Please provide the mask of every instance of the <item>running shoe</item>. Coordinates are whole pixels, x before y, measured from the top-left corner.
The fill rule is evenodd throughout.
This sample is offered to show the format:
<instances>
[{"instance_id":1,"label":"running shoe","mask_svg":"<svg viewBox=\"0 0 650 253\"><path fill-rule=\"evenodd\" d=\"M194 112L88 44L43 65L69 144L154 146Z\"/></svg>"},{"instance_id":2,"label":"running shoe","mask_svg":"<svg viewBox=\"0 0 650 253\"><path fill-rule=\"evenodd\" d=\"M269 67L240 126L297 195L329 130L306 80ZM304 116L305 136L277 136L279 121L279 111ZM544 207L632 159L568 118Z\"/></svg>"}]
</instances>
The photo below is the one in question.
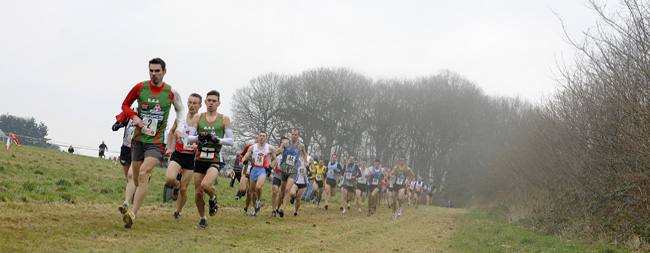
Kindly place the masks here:
<instances>
[{"instance_id":1,"label":"running shoe","mask_svg":"<svg viewBox=\"0 0 650 253\"><path fill-rule=\"evenodd\" d=\"M126 203L124 203L119 206L118 205L118 209L122 215L126 214L129 206L128 203L124 202Z\"/></svg>"},{"instance_id":2,"label":"running shoe","mask_svg":"<svg viewBox=\"0 0 650 253\"><path fill-rule=\"evenodd\" d=\"M317 207L318 209L320 205L320 201L319 201L316 203Z\"/></svg>"},{"instance_id":3,"label":"running shoe","mask_svg":"<svg viewBox=\"0 0 650 253\"><path fill-rule=\"evenodd\" d=\"M427 207L426 210L427 211L430 209Z\"/></svg>"},{"instance_id":4,"label":"running shoe","mask_svg":"<svg viewBox=\"0 0 650 253\"><path fill-rule=\"evenodd\" d=\"M255 217L257 213L255 208L251 214L251 216Z\"/></svg>"},{"instance_id":5,"label":"running shoe","mask_svg":"<svg viewBox=\"0 0 650 253\"><path fill-rule=\"evenodd\" d=\"M129 213L124 214L123 219L123 220L125 223L125 228L131 228L132 225L135 218L135 216L133 212Z\"/></svg>"},{"instance_id":6,"label":"running shoe","mask_svg":"<svg viewBox=\"0 0 650 253\"><path fill-rule=\"evenodd\" d=\"M368 217L371 216L372 212L371 213L371 209L369 209L367 215Z\"/></svg>"},{"instance_id":7,"label":"running shoe","mask_svg":"<svg viewBox=\"0 0 650 253\"><path fill-rule=\"evenodd\" d=\"M248 208L244 208L244 210L243 208L244 214L248 215Z\"/></svg>"},{"instance_id":8,"label":"running shoe","mask_svg":"<svg viewBox=\"0 0 650 253\"><path fill-rule=\"evenodd\" d=\"M395 220L397 219L397 214L394 214L392 219Z\"/></svg>"},{"instance_id":9,"label":"running shoe","mask_svg":"<svg viewBox=\"0 0 650 253\"><path fill-rule=\"evenodd\" d=\"M358 212L361 213L362 213L362 212L361 208L358 208Z\"/></svg>"},{"instance_id":10,"label":"running shoe","mask_svg":"<svg viewBox=\"0 0 650 253\"><path fill-rule=\"evenodd\" d=\"M281 217L285 216L284 215L284 211L283 210L279 210L278 213L280 216Z\"/></svg>"},{"instance_id":11,"label":"running shoe","mask_svg":"<svg viewBox=\"0 0 650 253\"><path fill-rule=\"evenodd\" d=\"M328 210L328 205L325 205L324 209L325 207L325 210Z\"/></svg>"},{"instance_id":12,"label":"running shoe","mask_svg":"<svg viewBox=\"0 0 650 253\"><path fill-rule=\"evenodd\" d=\"M272 211L271 217L276 217L276 211L274 211L276 210Z\"/></svg>"},{"instance_id":13,"label":"running shoe","mask_svg":"<svg viewBox=\"0 0 650 253\"><path fill-rule=\"evenodd\" d=\"M296 210L294 213L294 217L298 216L298 214Z\"/></svg>"},{"instance_id":14,"label":"running shoe","mask_svg":"<svg viewBox=\"0 0 650 253\"><path fill-rule=\"evenodd\" d=\"M295 197L291 197L290 202L290 204L294 204L295 201Z\"/></svg>"},{"instance_id":15,"label":"running shoe","mask_svg":"<svg viewBox=\"0 0 650 253\"><path fill-rule=\"evenodd\" d=\"M205 219L201 218L199 224L195 227L197 228L204 229L206 228L208 224L207 223L207 219Z\"/></svg>"},{"instance_id":16,"label":"running shoe","mask_svg":"<svg viewBox=\"0 0 650 253\"><path fill-rule=\"evenodd\" d=\"M255 213L259 212L261 208L261 204L260 201L257 201L255 205L254 212Z\"/></svg>"},{"instance_id":17,"label":"running shoe","mask_svg":"<svg viewBox=\"0 0 650 253\"><path fill-rule=\"evenodd\" d=\"M402 211L400 207L398 210L398 211L397 215L400 216L402 215Z\"/></svg>"},{"instance_id":18,"label":"running shoe","mask_svg":"<svg viewBox=\"0 0 650 253\"><path fill-rule=\"evenodd\" d=\"M174 215L174 219L179 220L180 220L180 216L182 215L178 212L174 212L173 217Z\"/></svg>"},{"instance_id":19,"label":"running shoe","mask_svg":"<svg viewBox=\"0 0 650 253\"><path fill-rule=\"evenodd\" d=\"M343 211L345 209L342 207L340 207L340 210Z\"/></svg>"},{"instance_id":20,"label":"running shoe","mask_svg":"<svg viewBox=\"0 0 650 253\"><path fill-rule=\"evenodd\" d=\"M218 205L216 195L215 196L213 200L212 197L209 201L209 207L210 205L209 214L210 216L214 216L217 213L218 209Z\"/></svg>"},{"instance_id":21,"label":"running shoe","mask_svg":"<svg viewBox=\"0 0 650 253\"><path fill-rule=\"evenodd\" d=\"M344 210L340 213L342 214L346 214L347 209L342 209Z\"/></svg>"},{"instance_id":22,"label":"running shoe","mask_svg":"<svg viewBox=\"0 0 650 253\"><path fill-rule=\"evenodd\" d=\"M172 196L171 196L173 201L176 201L178 198L179 192L179 188L174 188L172 192Z\"/></svg>"},{"instance_id":23,"label":"running shoe","mask_svg":"<svg viewBox=\"0 0 650 253\"><path fill-rule=\"evenodd\" d=\"M350 206L352 205L348 204L347 207L347 209L350 209Z\"/></svg>"}]
</instances>

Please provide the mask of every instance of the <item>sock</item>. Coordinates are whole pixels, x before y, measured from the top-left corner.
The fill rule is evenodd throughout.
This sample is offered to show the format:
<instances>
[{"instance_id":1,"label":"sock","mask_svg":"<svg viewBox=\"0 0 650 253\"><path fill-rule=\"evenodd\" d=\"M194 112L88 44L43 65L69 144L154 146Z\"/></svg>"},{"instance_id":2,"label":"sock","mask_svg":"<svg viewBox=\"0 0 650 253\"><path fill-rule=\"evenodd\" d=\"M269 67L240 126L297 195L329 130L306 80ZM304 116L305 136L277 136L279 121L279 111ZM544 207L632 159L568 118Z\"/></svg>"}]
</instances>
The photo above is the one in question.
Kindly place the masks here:
<instances>
[{"instance_id":1,"label":"sock","mask_svg":"<svg viewBox=\"0 0 650 253\"><path fill-rule=\"evenodd\" d=\"M216 194L210 199L212 200L216 200L217 198Z\"/></svg>"},{"instance_id":2,"label":"sock","mask_svg":"<svg viewBox=\"0 0 650 253\"><path fill-rule=\"evenodd\" d=\"M207 220L207 217L206 216L202 216L201 219L202 220Z\"/></svg>"},{"instance_id":3,"label":"sock","mask_svg":"<svg viewBox=\"0 0 650 253\"><path fill-rule=\"evenodd\" d=\"M129 207L129 203L128 202L124 202L123 205L124 207L128 208Z\"/></svg>"}]
</instances>

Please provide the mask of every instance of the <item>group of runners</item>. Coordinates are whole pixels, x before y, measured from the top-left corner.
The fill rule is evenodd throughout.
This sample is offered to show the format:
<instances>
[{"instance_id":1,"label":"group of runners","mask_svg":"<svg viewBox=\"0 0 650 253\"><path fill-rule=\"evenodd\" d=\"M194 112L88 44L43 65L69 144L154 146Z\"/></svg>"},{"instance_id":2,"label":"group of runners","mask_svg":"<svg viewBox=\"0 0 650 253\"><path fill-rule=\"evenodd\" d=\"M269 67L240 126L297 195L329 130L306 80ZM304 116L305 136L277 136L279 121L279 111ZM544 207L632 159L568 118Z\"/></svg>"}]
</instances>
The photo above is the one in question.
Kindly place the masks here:
<instances>
[{"instance_id":1,"label":"group of runners","mask_svg":"<svg viewBox=\"0 0 650 253\"><path fill-rule=\"evenodd\" d=\"M205 213L205 198L208 198L208 212L210 216L216 215L218 208L217 196L213 184L223 165L221 146L233 146L234 140L229 117L216 111L221 103L219 91L208 91L204 101L201 95L193 92L187 99L187 113L179 93L162 79L166 72L166 63L158 57L149 61L150 80L138 83L130 91L122 104L122 109L112 130L125 127L120 157L127 182L124 201L118 208L127 229L133 226L138 212L146 196L152 170L164 155L170 158L165 178L167 184L173 187L172 199L177 201L174 219L180 219L186 201L190 181L194 181L195 202L200 218L198 228L207 228L207 217ZM341 187L341 213L345 215L356 201L356 210L360 213L367 197L367 216L373 215L382 202L392 208L394 220L402 214L402 207L406 200L409 205L413 199L417 208L421 195L426 192L428 206L436 190L432 178L426 185L419 176L417 181L412 169L408 167L404 156L399 158L399 164L392 169L385 169L378 159L369 168L365 159L359 164L355 156L350 156L346 164L339 163L335 154L327 163L319 155L309 156L304 144L300 140L300 130L293 128L289 139L284 137L277 148L268 143L268 134L262 130L257 134L253 144L247 145L238 157L240 186L235 199L246 197L243 213L257 216L261 210L262 189L267 177L272 177L271 217L284 217L288 203L294 205L294 216L298 215L301 205L301 196L311 181L314 193L314 202L319 208L324 193L324 209L329 210L330 199L334 197L337 185ZM175 110L176 117L167 137L165 133L172 106ZM207 107L206 112L198 113L203 103ZM132 104L137 101L137 108L131 109ZM253 208L248 210L252 202Z\"/></svg>"}]
</instances>

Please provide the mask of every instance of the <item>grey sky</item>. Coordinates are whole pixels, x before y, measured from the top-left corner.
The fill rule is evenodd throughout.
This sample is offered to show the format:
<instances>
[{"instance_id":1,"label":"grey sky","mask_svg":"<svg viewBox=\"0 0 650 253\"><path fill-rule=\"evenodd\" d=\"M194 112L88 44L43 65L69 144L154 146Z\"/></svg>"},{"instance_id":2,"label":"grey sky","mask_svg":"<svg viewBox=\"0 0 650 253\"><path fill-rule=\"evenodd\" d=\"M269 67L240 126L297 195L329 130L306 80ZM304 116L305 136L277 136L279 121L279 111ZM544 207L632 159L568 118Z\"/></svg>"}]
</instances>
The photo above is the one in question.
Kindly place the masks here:
<instances>
[{"instance_id":1,"label":"grey sky","mask_svg":"<svg viewBox=\"0 0 650 253\"><path fill-rule=\"evenodd\" d=\"M180 91L184 103L191 92L203 94L214 88L222 93L222 112L230 115L230 102L235 89L247 84L252 77L269 72L296 74L311 68L323 67L346 67L373 78L409 78L434 74L444 69L454 71L473 81L491 95L519 96L535 103L555 88L552 75L556 59L571 60L574 51L563 41L561 25L552 10L563 18L571 34L579 38L581 30L594 26L595 16L582 1L551 0L541 1L215 1L1 1L0 6L0 68L0 86L4 95L0 102L0 112L23 117L33 117L49 126L49 137L57 143L96 148L104 140L111 151L119 151L122 132L111 132L110 128L128 91L138 82L148 79L147 60L161 56L167 63L168 72L164 80ZM77 148L84 154L96 156L97 150L89 151Z\"/></svg>"}]
</instances>

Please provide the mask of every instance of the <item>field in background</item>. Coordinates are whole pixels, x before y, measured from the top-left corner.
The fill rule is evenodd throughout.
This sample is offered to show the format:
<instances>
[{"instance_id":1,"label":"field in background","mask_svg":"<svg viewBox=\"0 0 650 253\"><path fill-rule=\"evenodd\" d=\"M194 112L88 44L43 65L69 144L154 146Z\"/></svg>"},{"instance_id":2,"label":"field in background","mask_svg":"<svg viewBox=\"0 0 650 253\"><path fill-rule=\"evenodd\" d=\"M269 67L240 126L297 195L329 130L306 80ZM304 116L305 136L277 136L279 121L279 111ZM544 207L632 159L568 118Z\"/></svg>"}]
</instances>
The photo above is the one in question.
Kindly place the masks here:
<instances>
[{"instance_id":1,"label":"field in background","mask_svg":"<svg viewBox=\"0 0 650 253\"><path fill-rule=\"evenodd\" d=\"M221 178L217 190L221 208L216 216L208 218L209 226L204 230L196 229L199 217L194 203L192 183L189 192L190 197L180 220L173 220L173 205L161 203L165 169L155 168L146 202L140 212L132 229L125 229L116 205L123 201L125 180L121 167L113 168L111 161L26 146L20 147L12 146L9 152L0 151L0 235L0 252L45 250L50 251L78 250L91 251L140 251L151 250L174 251L196 251L200 250L221 251L379 251L499 252L538 251L567 252L615 252L603 245L586 245L541 235L492 219L474 211L432 207L428 211L423 208L405 207L404 214L396 222L390 219L391 213L386 206L380 206L377 213L371 217L353 211L345 215L339 214L340 192L335 197L329 211L306 202L296 218L292 216L293 208L288 208L285 218L270 218L270 184L265 185L262 211L258 217L245 216L241 210L245 200L234 201L233 197L236 189L228 187L229 178Z\"/></svg>"}]
</instances>

